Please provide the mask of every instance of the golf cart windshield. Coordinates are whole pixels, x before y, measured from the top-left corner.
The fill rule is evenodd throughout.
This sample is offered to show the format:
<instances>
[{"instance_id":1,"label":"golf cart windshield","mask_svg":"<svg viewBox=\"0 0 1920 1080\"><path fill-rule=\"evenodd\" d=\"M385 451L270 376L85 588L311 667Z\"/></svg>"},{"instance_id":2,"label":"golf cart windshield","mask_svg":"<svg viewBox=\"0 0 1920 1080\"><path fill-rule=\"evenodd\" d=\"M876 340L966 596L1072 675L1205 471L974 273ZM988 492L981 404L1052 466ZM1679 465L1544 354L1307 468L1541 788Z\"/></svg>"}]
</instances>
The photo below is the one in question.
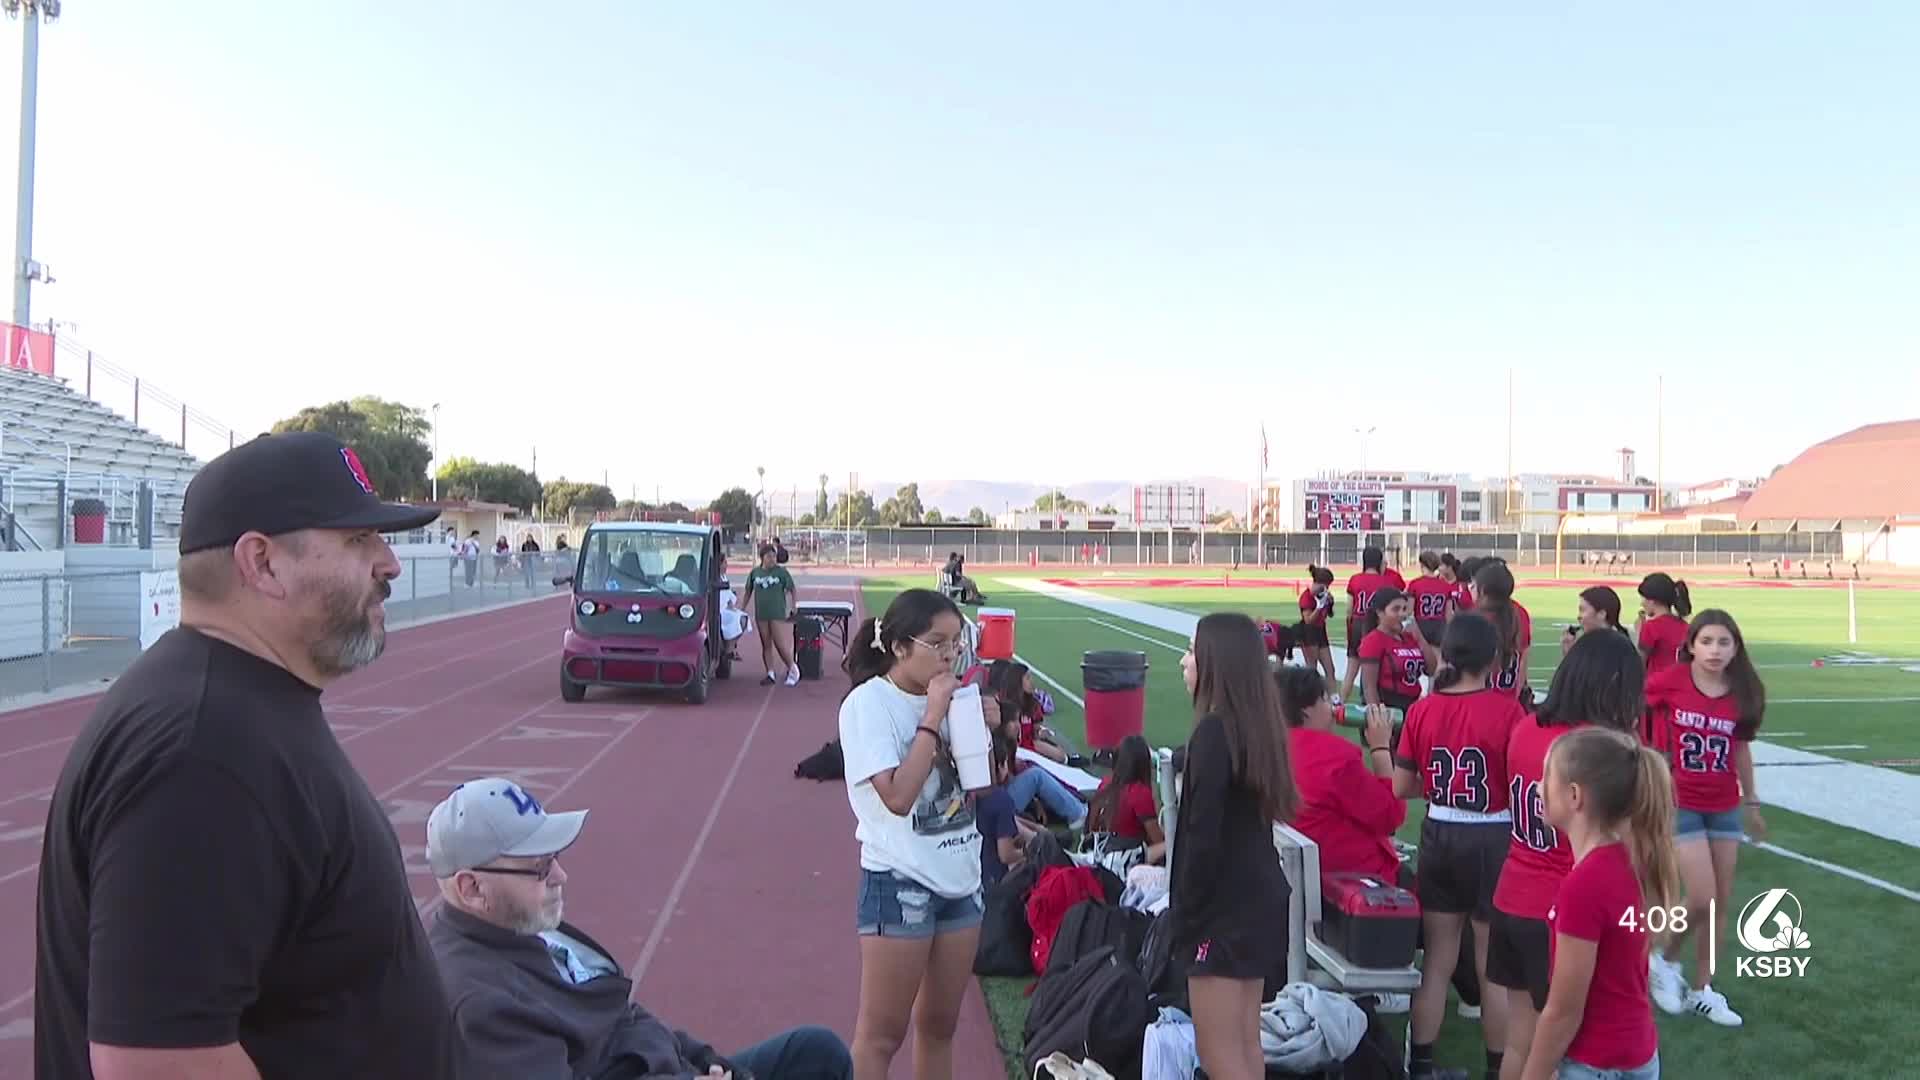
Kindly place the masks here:
<instances>
[{"instance_id":1,"label":"golf cart windshield","mask_svg":"<svg viewBox=\"0 0 1920 1080\"><path fill-rule=\"evenodd\" d=\"M701 577L702 554L708 539L707 534L609 530L593 530L586 541L583 571L575 586L580 591L696 596L702 594Z\"/></svg>"}]
</instances>

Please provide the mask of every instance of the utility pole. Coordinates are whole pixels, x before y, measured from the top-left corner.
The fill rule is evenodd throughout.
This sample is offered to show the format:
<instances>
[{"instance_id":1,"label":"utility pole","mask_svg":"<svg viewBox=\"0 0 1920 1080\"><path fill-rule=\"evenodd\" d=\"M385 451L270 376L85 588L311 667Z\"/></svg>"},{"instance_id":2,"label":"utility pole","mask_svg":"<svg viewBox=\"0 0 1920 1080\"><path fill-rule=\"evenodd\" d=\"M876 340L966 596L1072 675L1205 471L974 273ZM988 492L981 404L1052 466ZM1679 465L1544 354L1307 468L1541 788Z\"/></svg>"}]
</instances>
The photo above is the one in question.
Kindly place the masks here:
<instances>
[{"instance_id":1,"label":"utility pole","mask_svg":"<svg viewBox=\"0 0 1920 1080\"><path fill-rule=\"evenodd\" d=\"M1657 434L1656 457L1656 490L1654 494L1653 508L1655 513L1661 512L1663 506L1664 484L1664 374L1657 376L1657 386L1656 399L1657 403L1656 422Z\"/></svg>"},{"instance_id":2,"label":"utility pole","mask_svg":"<svg viewBox=\"0 0 1920 1080\"><path fill-rule=\"evenodd\" d=\"M12 321L23 329L30 328L31 284L35 279L51 283L53 279L32 256L32 237L37 111L37 79L40 20L56 20L60 13L60 0L0 0L10 17L24 15L21 87L19 153L14 274L14 297Z\"/></svg>"},{"instance_id":3,"label":"utility pole","mask_svg":"<svg viewBox=\"0 0 1920 1080\"><path fill-rule=\"evenodd\" d=\"M435 403L431 406L432 424L432 446L433 472L430 478L432 501L438 502L437 479L437 474L440 464L438 453L438 419L440 408L440 403Z\"/></svg>"},{"instance_id":4,"label":"utility pole","mask_svg":"<svg viewBox=\"0 0 1920 1080\"><path fill-rule=\"evenodd\" d=\"M1514 394L1513 371L1510 367L1508 374L1507 460L1505 484L1506 489L1505 500L1505 515L1511 520L1513 513L1513 494L1515 482L1513 471Z\"/></svg>"}]
</instances>

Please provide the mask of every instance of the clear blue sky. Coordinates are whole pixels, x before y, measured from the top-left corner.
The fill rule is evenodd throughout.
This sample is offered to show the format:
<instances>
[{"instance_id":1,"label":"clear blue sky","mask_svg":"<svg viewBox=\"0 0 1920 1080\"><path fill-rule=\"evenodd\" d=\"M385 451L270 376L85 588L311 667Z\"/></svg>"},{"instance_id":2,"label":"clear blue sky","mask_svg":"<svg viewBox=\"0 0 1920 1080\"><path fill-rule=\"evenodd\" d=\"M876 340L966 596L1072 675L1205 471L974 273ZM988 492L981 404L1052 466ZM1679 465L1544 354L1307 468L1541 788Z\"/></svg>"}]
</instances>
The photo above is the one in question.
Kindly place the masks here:
<instances>
[{"instance_id":1,"label":"clear blue sky","mask_svg":"<svg viewBox=\"0 0 1920 1080\"><path fill-rule=\"evenodd\" d=\"M442 408L442 453L538 462L543 477L608 478L622 491L701 497L765 464L770 487L843 476L1054 480L1213 474L1252 479L1264 419L1278 476L1359 462L1357 427L1380 426L1366 452L1372 466L1496 472L1506 464L1506 371L1517 371L1519 468L1606 472L1623 444L1655 469L1654 380L1665 373L1667 479L1762 473L1810 443L1868 421L1920 415L1920 9L1910 4L1644 4L1377 6L1216 3L1203 15L1144 4L903 5L164 2L73 0L43 38L37 254L60 278L35 294L35 315L79 323L75 337L245 432L317 401L369 391ZM14 108L19 30L9 25L0 109Z\"/></svg>"}]
</instances>

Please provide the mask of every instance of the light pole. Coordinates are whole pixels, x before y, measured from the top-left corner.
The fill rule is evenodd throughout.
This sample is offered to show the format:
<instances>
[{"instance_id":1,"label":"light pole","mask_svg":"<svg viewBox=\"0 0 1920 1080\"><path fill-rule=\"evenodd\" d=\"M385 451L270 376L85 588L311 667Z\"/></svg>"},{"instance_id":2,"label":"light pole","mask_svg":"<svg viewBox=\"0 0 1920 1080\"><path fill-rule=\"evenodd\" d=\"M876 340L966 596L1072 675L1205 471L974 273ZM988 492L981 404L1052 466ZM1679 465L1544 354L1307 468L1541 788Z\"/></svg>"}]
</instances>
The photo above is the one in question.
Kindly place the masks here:
<instances>
[{"instance_id":1,"label":"light pole","mask_svg":"<svg viewBox=\"0 0 1920 1080\"><path fill-rule=\"evenodd\" d=\"M52 21L60 15L60 0L0 0L0 4L11 18L25 11L22 62L14 282L13 322L24 329L30 326L31 283L36 280L52 281L52 277L32 257L34 158L36 138L39 24L41 20Z\"/></svg>"},{"instance_id":2,"label":"light pole","mask_svg":"<svg viewBox=\"0 0 1920 1080\"><path fill-rule=\"evenodd\" d=\"M438 455L437 433L439 412L441 407L439 403L435 403L431 406L432 454L432 472L430 476L431 492L431 498L433 502L438 502L437 485Z\"/></svg>"},{"instance_id":3,"label":"light pole","mask_svg":"<svg viewBox=\"0 0 1920 1080\"><path fill-rule=\"evenodd\" d=\"M1377 431L1377 427L1369 427L1363 430L1357 427L1351 430L1361 437L1360 472L1363 480L1367 469L1367 454L1369 437Z\"/></svg>"},{"instance_id":4,"label":"light pole","mask_svg":"<svg viewBox=\"0 0 1920 1080\"><path fill-rule=\"evenodd\" d=\"M770 509L764 506L766 496L764 480L765 467L759 465L756 469L759 485L759 495L756 501L756 516L761 516L770 521Z\"/></svg>"}]
</instances>

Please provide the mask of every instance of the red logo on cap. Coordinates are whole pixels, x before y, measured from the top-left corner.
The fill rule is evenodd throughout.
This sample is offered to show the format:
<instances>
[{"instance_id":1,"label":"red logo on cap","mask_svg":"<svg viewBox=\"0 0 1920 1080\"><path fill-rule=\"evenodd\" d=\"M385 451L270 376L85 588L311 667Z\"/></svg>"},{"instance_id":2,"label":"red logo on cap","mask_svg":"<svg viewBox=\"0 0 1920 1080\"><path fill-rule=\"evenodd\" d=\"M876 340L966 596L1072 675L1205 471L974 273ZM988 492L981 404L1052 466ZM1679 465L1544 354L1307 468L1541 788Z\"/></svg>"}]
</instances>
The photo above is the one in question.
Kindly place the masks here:
<instances>
[{"instance_id":1,"label":"red logo on cap","mask_svg":"<svg viewBox=\"0 0 1920 1080\"><path fill-rule=\"evenodd\" d=\"M375 489L355 451L350 448L343 447L340 451L342 457L359 486L370 495L376 494Z\"/></svg>"}]
</instances>

